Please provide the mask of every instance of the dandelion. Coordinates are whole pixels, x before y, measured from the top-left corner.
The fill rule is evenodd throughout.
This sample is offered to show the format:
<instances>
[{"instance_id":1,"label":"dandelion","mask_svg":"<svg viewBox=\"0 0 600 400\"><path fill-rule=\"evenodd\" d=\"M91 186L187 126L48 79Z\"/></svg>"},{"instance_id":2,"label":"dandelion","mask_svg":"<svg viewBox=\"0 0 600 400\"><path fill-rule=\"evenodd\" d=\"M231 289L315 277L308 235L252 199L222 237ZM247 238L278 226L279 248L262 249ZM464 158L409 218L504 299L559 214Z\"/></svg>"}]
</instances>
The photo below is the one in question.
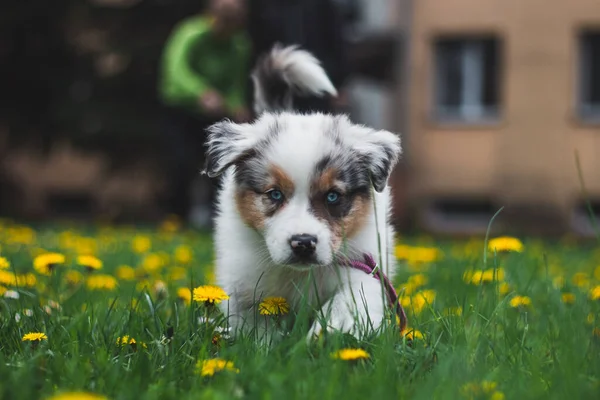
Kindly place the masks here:
<instances>
[{"instance_id":1,"label":"dandelion","mask_svg":"<svg viewBox=\"0 0 600 400\"><path fill-rule=\"evenodd\" d=\"M107 275L95 275L89 277L86 282L87 288L91 290L114 290L117 285L117 280L113 276Z\"/></svg>"},{"instance_id":2,"label":"dandelion","mask_svg":"<svg viewBox=\"0 0 600 400\"><path fill-rule=\"evenodd\" d=\"M504 296L507 294L511 291L511 287L508 283L504 282L499 285L498 290L500 295Z\"/></svg>"},{"instance_id":3,"label":"dandelion","mask_svg":"<svg viewBox=\"0 0 600 400\"><path fill-rule=\"evenodd\" d=\"M192 297L192 293L190 289L186 287L181 287L177 289L177 297L187 305L189 305L191 302Z\"/></svg>"},{"instance_id":4,"label":"dandelion","mask_svg":"<svg viewBox=\"0 0 600 400\"><path fill-rule=\"evenodd\" d=\"M6 293L8 289L6 287L2 286L0 286L0 298L2 295L3 297L5 293Z\"/></svg>"},{"instance_id":5,"label":"dandelion","mask_svg":"<svg viewBox=\"0 0 600 400\"><path fill-rule=\"evenodd\" d=\"M524 247L522 242L517 238L506 236L491 239L488 243L488 250L494 252L522 252Z\"/></svg>"},{"instance_id":6,"label":"dandelion","mask_svg":"<svg viewBox=\"0 0 600 400\"><path fill-rule=\"evenodd\" d=\"M525 296L515 295L510 301L510 306L514 308L530 306L531 304L531 300L529 297Z\"/></svg>"},{"instance_id":7,"label":"dandelion","mask_svg":"<svg viewBox=\"0 0 600 400\"><path fill-rule=\"evenodd\" d=\"M577 286L581 288L585 288L589 287L590 282L590 278L587 273L579 272L575 274L574 274L572 278L572 283Z\"/></svg>"},{"instance_id":8,"label":"dandelion","mask_svg":"<svg viewBox=\"0 0 600 400\"><path fill-rule=\"evenodd\" d=\"M576 297L575 294L571 293L564 293L561 295L561 299L563 303L568 304L574 304L575 302Z\"/></svg>"},{"instance_id":9,"label":"dandelion","mask_svg":"<svg viewBox=\"0 0 600 400\"><path fill-rule=\"evenodd\" d=\"M154 272L163 266L163 259L157 254L152 253L145 256L142 262L142 266L144 270L151 273Z\"/></svg>"},{"instance_id":10,"label":"dandelion","mask_svg":"<svg viewBox=\"0 0 600 400\"><path fill-rule=\"evenodd\" d=\"M463 395L469 398L473 398L485 396L490 396L490 399L499 400L503 400L505 395L501 392L496 390L497 386L497 383L492 381L482 381L481 383L475 382L471 382L466 384L462 386L461 391Z\"/></svg>"},{"instance_id":11,"label":"dandelion","mask_svg":"<svg viewBox=\"0 0 600 400\"><path fill-rule=\"evenodd\" d=\"M184 264L188 264L192 261L193 255L192 251L190 247L185 245L180 245L175 249L174 256L178 263Z\"/></svg>"},{"instance_id":12,"label":"dandelion","mask_svg":"<svg viewBox=\"0 0 600 400\"><path fill-rule=\"evenodd\" d=\"M135 236L132 241L132 242L131 246L133 251L139 254L144 253L145 253L150 250L151 246L151 239L147 236Z\"/></svg>"},{"instance_id":13,"label":"dandelion","mask_svg":"<svg viewBox=\"0 0 600 400\"><path fill-rule=\"evenodd\" d=\"M129 336L130 335L125 335L117 338L116 343L118 346L123 347L130 346L136 352L138 343L134 338ZM139 343L142 347L147 348L147 345L143 342L139 342Z\"/></svg>"},{"instance_id":14,"label":"dandelion","mask_svg":"<svg viewBox=\"0 0 600 400\"><path fill-rule=\"evenodd\" d=\"M347 349L342 349L336 352L331 354L331 358L347 361L353 361L363 359L367 359L371 357L366 351L362 349L346 348Z\"/></svg>"},{"instance_id":15,"label":"dandelion","mask_svg":"<svg viewBox=\"0 0 600 400\"><path fill-rule=\"evenodd\" d=\"M107 397L92 393L79 391L77 392L66 392L54 395L46 400L107 400Z\"/></svg>"},{"instance_id":16,"label":"dandelion","mask_svg":"<svg viewBox=\"0 0 600 400\"><path fill-rule=\"evenodd\" d=\"M404 337L408 340L412 340L413 341L416 339L423 339L423 335L421 331L412 328L408 328L401 332L401 333L403 337Z\"/></svg>"},{"instance_id":17,"label":"dandelion","mask_svg":"<svg viewBox=\"0 0 600 400\"><path fill-rule=\"evenodd\" d=\"M199 374L204 377L208 376L212 376L216 373L224 370L239 373L239 369L235 368L234 363L220 358L215 358L213 359L198 361L196 367Z\"/></svg>"},{"instance_id":18,"label":"dandelion","mask_svg":"<svg viewBox=\"0 0 600 400\"><path fill-rule=\"evenodd\" d=\"M63 254L55 253L47 253L37 256L34 260L34 269L40 274L49 276L57 265L64 264L65 262L65 257Z\"/></svg>"},{"instance_id":19,"label":"dandelion","mask_svg":"<svg viewBox=\"0 0 600 400\"><path fill-rule=\"evenodd\" d=\"M87 270L91 272L102 268L103 264L101 260L93 256L89 255L83 255L77 257L77 264L84 266Z\"/></svg>"},{"instance_id":20,"label":"dandelion","mask_svg":"<svg viewBox=\"0 0 600 400\"><path fill-rule=\"evenodd\" d=\"M599 300L600 298L600 285L598 285L591 289L589 293L589 296L591 300Z\"/></svg>"},{"instance_id":21,"label":"dandelion","mask_svg":"<svg viewBox=\"0 0 600 400\"><path fill-rule=\"evenodd\" d=\"M505 400L505 396L503 392L499 391L494 391L490 397L490 400Z\"/></svg>"},{"instance_id":22,"label":"dandelion","mask_svg":"<svg viewBox=\"0 0 600 400\"><path fill-rule=\"evenodd\" d=\"M129 281L134 280L135 280L136 276L135 270L131 267L126 265L122 265L117 268L116 273L117 277L121 280Z\"/></svg>"},{"instance_id":23,"label":"dandelion","mask_svg":"<svg viewBox=\"0 0 600 400\"><path fill-rule=\"evenodd\" d=\"M26 334L22 337L22 341L39 342L43 340L47 340L48 338L46 334L39 332L31 332Z\"/></svg>"},{"instance_id":24,"label":"dandelion","mask_svg":"<svg viewBox=\"0 0 600 400\"><path fill-rule=\"evenodd\" d=\"M69 270L65 275L66 282L72 285L76 285L80 283L83 279L83 276L79 271L75 270Z\"/></svg>"},{"instance_id":25,"label":"dandelion","mask_svg":"<svg viewBox=\"0 0 600 400\"><path fill-rule=\"evenodd\" d=\"M4 257L0 257L0 270L3 269L8 269L10 268L10 264L8 260Z\"/></svg>"},{"instance_id":26,"label":"dandelion","mask_svg":"<svg viewBox=\"0 0 600 400\"><path fill-rule=\"evenodd\" d=\"M261 315L286 315L289 311L289 305L285 298L279 297L269 297L264 299L259 305L259 311Z\"/></svg>"},{"instance_id":27,"label":"dandelion","mask_svg":"<svg viewBox=\"0 0 600 400\"><path fill-rule=\"evenodd\" d=\"M219 304L221 301L229 299L229 297L221 287L210 285L205 285L197 287L193 291L193 300L198 302L202 302L209 305Z\"/></svg>"}]
</instances>

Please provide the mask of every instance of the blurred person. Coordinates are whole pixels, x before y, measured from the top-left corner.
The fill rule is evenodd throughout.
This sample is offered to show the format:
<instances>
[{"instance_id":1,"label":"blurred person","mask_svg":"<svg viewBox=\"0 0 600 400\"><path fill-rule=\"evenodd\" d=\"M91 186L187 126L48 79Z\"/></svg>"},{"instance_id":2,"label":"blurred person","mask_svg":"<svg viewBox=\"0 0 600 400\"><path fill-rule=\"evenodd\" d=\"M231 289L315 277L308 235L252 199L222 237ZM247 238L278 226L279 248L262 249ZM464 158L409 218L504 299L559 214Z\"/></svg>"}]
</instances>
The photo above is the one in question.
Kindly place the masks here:
<instances>
[{"instance_id":1,"label":"blurred person","mask_svg":"<svg viewBox=\"0 0 600 400\"><path fill-rule=\"evenodd\" d=\"M295 108L299 111L306 112L310 111L333 112L347 106L347 96L344 86L349 74L348 62L344 37L345 25L345 10L339 0L248 0L248 30L252 43L252 65L254 65L259 57L270 50L275 43L280 43L284 46L291 45L299 45L320 60L324 69L338 91L338 97L298 97L294 99Z\"/></svg>"},{"instance_id":2,"label":"blurred person","mask_svg":"<svg viewBox=\"0 0 600 400\"><path fill-rule=\"evenodd\" d=\"M167 207L169 212L188 220L198 227L209 227L212 217L212 201L214 189L209 181L200 177L198 172L203 163L205 130L211 124L226 117L239 122L245 122L251 117L246 104L250 43L243 29L245 20L245 3L241 0L211 0L205 13L185 19L176 26L167 41L163 52L159 88L159 95L166 109L165 150L167 154ZM193 185L195 178L198 185Z\"/></svg>"}]
</instances>

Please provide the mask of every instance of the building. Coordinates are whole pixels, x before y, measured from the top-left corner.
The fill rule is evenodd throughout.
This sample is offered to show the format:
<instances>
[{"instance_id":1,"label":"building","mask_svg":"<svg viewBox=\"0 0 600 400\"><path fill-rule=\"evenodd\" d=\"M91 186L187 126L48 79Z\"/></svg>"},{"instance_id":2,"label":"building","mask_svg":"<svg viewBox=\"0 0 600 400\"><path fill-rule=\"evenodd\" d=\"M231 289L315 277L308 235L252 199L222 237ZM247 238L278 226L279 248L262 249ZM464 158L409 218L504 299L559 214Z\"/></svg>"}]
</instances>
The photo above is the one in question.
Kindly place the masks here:
<instances>
[{"instance_id":1,"label":"building","mask_svg":"<svg viewBox=\"0 0 600 400\"><path fill-rule=\"evenodd\" d=\"M407 74L402 75L406 84L398 88L398 99L408 93L408 102L395 101L396 108L407 104L407 127L404 137L405 157L400 168L409 178L404 195L409 215L413 215L418 226L436 232L470 233L484 232L491 218L500 207L505 207L498 219L501 228L534 233L592 233L585 205L588 199L596 213L600 212L600 3L596 0L432 0L410 1L410 29L405 31L407 46L405 50ZM577 152L587 193L583 196L576 161Z\"/></svg>"}]
</instances>

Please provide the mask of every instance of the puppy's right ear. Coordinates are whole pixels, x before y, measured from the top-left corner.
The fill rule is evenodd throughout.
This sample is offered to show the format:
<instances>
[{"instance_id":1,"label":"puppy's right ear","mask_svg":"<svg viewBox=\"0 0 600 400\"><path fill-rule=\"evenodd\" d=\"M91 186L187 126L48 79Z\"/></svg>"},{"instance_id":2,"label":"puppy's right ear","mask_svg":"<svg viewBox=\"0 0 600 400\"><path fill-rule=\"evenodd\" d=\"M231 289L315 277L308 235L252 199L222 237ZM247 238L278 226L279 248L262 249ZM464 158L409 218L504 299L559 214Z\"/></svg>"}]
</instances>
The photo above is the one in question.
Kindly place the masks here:
<instances>
[{"instance_id":1,"label":"puppy's right ear","mask_svg":"<svg viewBox=\"0 0 600 400\"><path fill-rule=\"evenodd\" d=\"M207 175L211 178L218 176L231 166L250 156L254 153L254 146L256 142L256 138L251 134L253 127L249 124L237 124L230 121L222 121L213 125L208 128L208 138L206 143L207 149L205 166L202 173Z\"/></svg>"}]
</instances>

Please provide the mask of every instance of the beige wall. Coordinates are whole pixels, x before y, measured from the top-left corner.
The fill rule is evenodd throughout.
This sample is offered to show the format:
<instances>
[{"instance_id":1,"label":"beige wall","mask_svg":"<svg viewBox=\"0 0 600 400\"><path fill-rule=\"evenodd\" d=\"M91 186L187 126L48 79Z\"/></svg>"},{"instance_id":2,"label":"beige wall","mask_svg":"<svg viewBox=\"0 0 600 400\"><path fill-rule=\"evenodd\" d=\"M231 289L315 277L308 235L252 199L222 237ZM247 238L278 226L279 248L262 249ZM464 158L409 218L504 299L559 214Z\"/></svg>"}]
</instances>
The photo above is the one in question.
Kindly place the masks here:
<instances>
[{"instance_id":1,"label":"beige wall","mask_svg":"<svg viewBox=\"0 0 600 400\"><path fill-rule=\"evenodd\" d=\"M577 33L581 27L600 26L600 0L415 0L413 4L410 62L411 85L409 134L405 138L406 154L411 176L409 199L415 203L447 193L459 192L494 196L499 205L549 205L568 214L579 194L579 186L573 151L579 151L588 190L600 201L600 126L587 126L578 119L574 109L577 60ZM501 40L502 63L500 121L486 126L441 126L430 118L431 108L433 54L432 41L438 34L469 33L495 33Z\"/></svg>"}]
</instances>

